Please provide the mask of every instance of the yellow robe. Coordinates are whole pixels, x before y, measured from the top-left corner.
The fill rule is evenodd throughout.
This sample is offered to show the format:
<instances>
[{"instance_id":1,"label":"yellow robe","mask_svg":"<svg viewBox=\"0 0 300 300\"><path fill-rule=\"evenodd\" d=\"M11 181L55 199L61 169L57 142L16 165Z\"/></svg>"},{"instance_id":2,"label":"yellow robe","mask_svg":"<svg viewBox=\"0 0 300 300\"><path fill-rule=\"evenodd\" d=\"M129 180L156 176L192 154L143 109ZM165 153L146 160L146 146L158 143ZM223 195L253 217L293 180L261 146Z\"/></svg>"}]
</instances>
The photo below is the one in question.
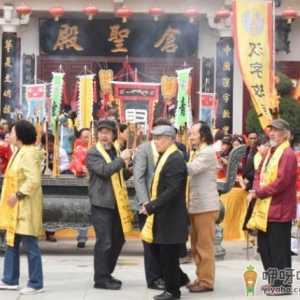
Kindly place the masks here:
<instances>
[{"instance_id":1,"label":"yellow robe","mask_svg":"<svg viewBox=\"0 0 300 300\"><path fill-rule=\"evenodd\" d=\"M246 212L247 208L247 191L243 190L244 189L237 187L233 187L231 191L227 193L220 196L220 199L223 204L225 208L225 216L223 221L221 225L223 229L223 237L225 241L240 240L245 240L245 233L243 230L243 225Z\"/></svg>"},{"instance_id":2,"label":"yellow robe","mask_svg":"<svg viewBox=\"0 0 300 300\"><path fill-rule=\"evenodd\" d=\"M42 152L36 146L30 145L25 145L20 148L19 152L13 155L8 165L5 175L1 193L0 210L0 228L4 229L11 233L34 236L39 237L43 232L42 216L43 204L43 197L41 185L41 170ZM7 204L7 200L14 192L18 191L26 195L22 200L19 200L14 208L10 208ZM15 215L15 222L12 220Z\"/></svg>"}]
</instances>

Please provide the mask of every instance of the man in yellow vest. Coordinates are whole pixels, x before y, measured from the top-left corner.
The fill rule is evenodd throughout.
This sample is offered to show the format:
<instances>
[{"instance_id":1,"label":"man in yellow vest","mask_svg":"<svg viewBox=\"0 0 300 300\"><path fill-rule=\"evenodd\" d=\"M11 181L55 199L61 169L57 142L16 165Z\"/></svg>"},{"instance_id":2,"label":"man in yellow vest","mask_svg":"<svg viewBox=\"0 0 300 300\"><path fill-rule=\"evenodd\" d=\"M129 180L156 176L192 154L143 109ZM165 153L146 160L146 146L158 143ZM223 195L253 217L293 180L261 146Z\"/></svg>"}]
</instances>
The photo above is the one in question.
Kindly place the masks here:
<instances>
[{"instance_id":1,"label":"man in yellow vest","mask_svg":"<svg viewBox=\"0 0 300 300\"><path fill-rule=\"evenodd\" d=\"M292 282L293 276L291 266L291 225L292 221L296 216L296 188L297 166L296 156L289 143L290 128L288 123L282 119L272 120L270 127L270 142L271 146L254 179L254 189L250 191L250 199L258 198L254 206L253 212L247 224L247 228L258 230L258 250L261 257L265 272L265 278L270 283L263 287L267 295L284 295L292 293Z\"/></svg>"},{"instance_id":2,"label":"man in yellow vest","mask_svg":"<svg viewBox=\"0 0 300 300\"><path fill-rule=\"evenodd\" d=\"M156 166L150 191L150 201L144 205L140 212L148 216L145 224L142 230L142 239L147 242L159 245L160 258L160 262L165 283L165 291L161 294L154 297L155 300L171 300L180 298L180 287L187 284L189 281L188 277L181 270L179 264L179 259L181 247L187 240L188 232L188 219L185 198L185 193L187 174L186 164L182 154L175 145L176 132L173 126L164 125L154 127L152 133L155 145L159 156Z\"/></svg>"},{"instance_id":3,"label":"man in yellow vest","mask_svg":"<svg viewBox=\"0 0 300 300\"><path fill-rule=\"evenodd\" d=\"M111 276L114 270L124 242L124 234L132 230L132 214L129 207L127 191L123 176L123 170L129 163L131 156L131 152L127 149L120 153L115 148L113 144L117 137L117 128L115 122L111 120L101 120L98 125L97 138L99 142L89 150L87 156L87 167L90 175L89 180L89 196L91 204L91 218L96 234L96 241L94 255L94 288L117 290L121 288L121 281L120 281Z\"/></svg>"}]
</instances>

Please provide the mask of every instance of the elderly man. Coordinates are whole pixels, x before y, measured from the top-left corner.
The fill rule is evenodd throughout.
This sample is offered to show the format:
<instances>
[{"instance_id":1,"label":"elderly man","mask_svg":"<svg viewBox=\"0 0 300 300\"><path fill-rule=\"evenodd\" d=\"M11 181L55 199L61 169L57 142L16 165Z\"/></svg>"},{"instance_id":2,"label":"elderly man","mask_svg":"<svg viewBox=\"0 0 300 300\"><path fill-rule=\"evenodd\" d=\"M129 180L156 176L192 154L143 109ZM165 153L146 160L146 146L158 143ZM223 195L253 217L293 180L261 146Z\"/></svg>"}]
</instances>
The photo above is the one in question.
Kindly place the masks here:
<instances>
[{"instance_id":1,"label":"elderly man","mask_svg":"<svg viewBox=\"0 0 300 300\"><path fill-rule=\"evenodd\" d=\"M133 172L136 195L136 199L138 210L146 203L150 201L149 194L156 164L159 157L154 140L144 143L139 146L134 156ZM159 256L159 246L156 244L143 241L144 255L144 264L146 280L148 288L160 290L164 290L165 286L162 273ZM145 223L147 216L143 214L138 214L140 229L142 229ZM168 120L160 119L155 122L154 127L163 125L167 125L171 126L171 124Z\"/></svg>"},{"instance_id":2,"label":"elderly man","mask_svg":"<svg viewBox=\"0 0 300 300\"><path fill-rule=\"evenodd\" d=\"M91 218L96 234L96 241L94 253L94 288L117 290L121 288L121 282L111 276L116 265L118 257L124 243L124 233L129 232L131 228L132 215L129 209L128 197L126 191L122 170L128 165L131 155L130 151L126 148L120 155L116 150L112 144L117 137L117 130L115 122L110 120L104 120L99 122L97 136L98 140L97 144L88 151L87 160L87 167L90 173L89 196L91 204Z\"/></svg>"},{"instance_id":3,"label":"elderly man","mask_svg":"<svg viewBox=\"0 0 300 300\"><path fill-rule=\"evenodd\" d=\"M180 298L180 286L187 284L189 280L182 272L179 265L180 248L182 244L186 242L188 232L187 223L188 219L185 201L185 192L187 173L186 165L182 154L175 145L176 130L171 126L167 125L155 126L152 133L157 151L159 155L152 182L150 196L150 202L146 203L140 211L148 216L142 231L142 237L144 241L159 245L160 262L165 283L165 291L161 294L154 297L155 300L168 300Z\"/></svg>"},{"instance_id":4,"label":"elderly man","mask_svg":"<svg viewBox=\"0 0 300 300\"><path fill-rule=\"evenodd\" d=\"M296 216L296 189L297 163L295 154L291 148L288 139L290 130L289 125L285 120L277 119L272 122L270 126L270 141L271 147L262 163L254 181L254 190L250 190L250 200L257 198L252 215L246 226L251 229L258 229L258 248L267 277L270 284L263 287L268 295L278 295L291 294L292 279L291 268L291 225L292 221ZM283 279L282 274L285 275Z\"/></svg>"},{"instance_id":5,"label":"elderly man","mask_svg":"<svg viewBox=\"0 0 300 300\"><path fill-rule=\"evenodd\" d=\"M188 198L188 210L190 215L191 225L191 239L192 253L196 266L196 271L197 279L188 287L190 292L197 293L214 291L215 271L214 241L215 239L215 222L218 216L219 206L219 197L216 182L217 160L215 151L212 146L213 142L213 137L209 127L206 123L202 122L197 124L193 125L190 135L190 141L193 148L189 162L187 166L189 175Z\"/></svg>"}]
</instances>

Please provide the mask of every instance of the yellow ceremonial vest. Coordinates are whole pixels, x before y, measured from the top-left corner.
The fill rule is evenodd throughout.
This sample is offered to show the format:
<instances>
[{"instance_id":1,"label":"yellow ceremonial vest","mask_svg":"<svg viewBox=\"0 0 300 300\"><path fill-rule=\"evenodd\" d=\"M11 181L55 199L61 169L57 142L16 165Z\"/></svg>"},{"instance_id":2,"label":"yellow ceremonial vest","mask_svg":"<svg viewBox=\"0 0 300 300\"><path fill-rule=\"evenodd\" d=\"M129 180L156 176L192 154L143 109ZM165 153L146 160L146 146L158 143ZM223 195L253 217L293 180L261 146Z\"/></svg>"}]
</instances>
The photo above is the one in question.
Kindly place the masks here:
<instances>
[{"instance_id":1,"label":"yellow ceremonial vest","mask_svg":"<svg viewBox=\"0 0 300 300\"><path fill-rule=\"evenodd\" d=\"M153 141L151 141L151 147L154 163L155 167L156 166L159 156L159 152L158 154L155 144L155 142Z\"/></svg>"},{"instance_id":2,"label":"yellow ceremonial vest","mask_svg":"<svg viewBox=\"0 0 300 300\"><path fill-rule=\"evenodd\" d=\"M133 219L133 214L130 208L126 185L123 174L123 168L118 172L114 173L111 177L111 180L115 197L116 199L118 210L120 216L123 232L125 234L131 232L133 229L132 223ZM98 150L106 162L107 163L111 163L112 161L109 155L104 148L101 143L98 142L96 145L97 150ZM117 156L119 156L119 152L117 150Z\"/></svg>"},{"instance_id":3,"label":"yellow ceremonial vest","mask_svg":"<svg viewBox=\"0 0 300 300\"><path fill-rule=\"evenodd\" d=\"M207 144L205 143L206 144L202 144L198 150L193 150L190 152L190 156L188 162L189 163L191 163L201 150L203 150L206 146L207 148ZM188 208L188 205L190 197L190 176L187 177L186 192L186 204Z\"/></svg>"},{"instance_id":4,"label":"yellow ceremonial vest","mask_svg":"<svg viewBox=\"0 0 300 300\"><path fill-rule=\"evenodd\" d=\"M158 187L160 178L160 173L169 157L172 154L178 150L176 145L174 144L173 144L164 152L157 165L155 171L152 183L150 194L151 201L156 200L157 198ZM141 235L142 238L145 242L152 243L154 242L153 232L154 218L154 214L151 214L153 215L148 216L142 230Z\"/></svg>"},{"instance_id":5,"label":"yellow ceremonial vest","mask_svg":"<svg viewBox=\"0 0 300 300\"><path fill-rule=\"evenodd\" d=\"M185 198L186 202L186 206L188 207L188 204L190 196L190 176L187 177L186 190L186 200ZM197 151L196 150L192 150L190 153L190 157L189 158L188 163L191 163L196 155L197 153Z\"/></svg>"},{"instance_id":6,"label":"yellow ceremonial vest","mask_svg":"<svg viewBox=\"0 0 300 300\"><path fill-rule=\"evenodd\" d=\"M270 149L264 161L261 172L260 177L260 186L264 187L270 184L275 181L278 175L278 171L279 163L281 157L284 151L290 146L288 141L287 141L279 145L270 159L271 153ZM253 212L247 224L247 229L257 230L255 229L265 232L267 231L268 214L272 199L272 197L266 197L268 198L258 199L256 202L254 207Z\"/></svg>"}]
</instances>

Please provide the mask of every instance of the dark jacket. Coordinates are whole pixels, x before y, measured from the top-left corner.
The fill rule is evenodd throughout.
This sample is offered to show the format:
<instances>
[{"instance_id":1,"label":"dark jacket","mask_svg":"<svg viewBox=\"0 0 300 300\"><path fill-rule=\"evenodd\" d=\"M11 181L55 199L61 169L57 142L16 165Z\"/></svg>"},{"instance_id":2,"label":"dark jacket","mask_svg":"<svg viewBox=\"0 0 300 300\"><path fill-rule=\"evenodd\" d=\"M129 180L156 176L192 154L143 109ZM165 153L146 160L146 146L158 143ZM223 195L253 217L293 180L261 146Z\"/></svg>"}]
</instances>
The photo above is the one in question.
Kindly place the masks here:
<instances>
[{"instance_id":1,"label":"dark jacket","mask_svg":"<svg viewBox=\"0 0 300 300\"><path fill-rule=\"evenodd\" d=\"M288 222L296 218L296 208L297 204L296 199L296 189L297 167L297 162L296 157L294 152L291 148L287 148L283 153L281 158L279 162L278 173L277 179L272 183L265 187L261 187L259 183L260 179L259 169L255 176L254 184L254 188L256 192L257 197L260 198L272 197L271 205L269 210L268 221L271 222Z\"/></svg>"},{"instance_id":2,"label":"dark jacket","mask_svg":"<svg viewBox=\"0 0 300 300\"><path fill-rule=\"evenodd\" d=\"M243 178L247 180L246 189L247 190L253 189L252 188L255 174L254 161L254 157L257 151L256 148L252 149L254 148L247 147L247 148L244 161L243 162Z\"/></svg>"},{"instance_id":3,"label":"dark jacket","mask_svg":"<svg viewBox=\"0 0 300 300\"><path fill-rule=\"evenodd\" d=\"M107 163L102 156L95 146L88 151L87 158L87 167L89 171L89 197L91 205L101 207L113 209L117 208L116 207L116 202L111 180L111 176L115 173L121 170L125 165L124 161L120 158L115 158L111 163Z\"/></svg>"},{"instance_id":4,"label":"dark jacket","mask_svg":"<svg viewBox=\"0 0 300 300\"><path fill-rule=\"evenodd\" d=\"M158 189L157 199L152 201L146 205L146 209L149 214L154 214L154 226L153 230L154 238L154 243L161 244L178 244L186 242L188 234L188 219L185 198L187 171L186 165L182 154L178 150L169 156L169 157L161 171Z\"/></svg>"}]
</instances>

